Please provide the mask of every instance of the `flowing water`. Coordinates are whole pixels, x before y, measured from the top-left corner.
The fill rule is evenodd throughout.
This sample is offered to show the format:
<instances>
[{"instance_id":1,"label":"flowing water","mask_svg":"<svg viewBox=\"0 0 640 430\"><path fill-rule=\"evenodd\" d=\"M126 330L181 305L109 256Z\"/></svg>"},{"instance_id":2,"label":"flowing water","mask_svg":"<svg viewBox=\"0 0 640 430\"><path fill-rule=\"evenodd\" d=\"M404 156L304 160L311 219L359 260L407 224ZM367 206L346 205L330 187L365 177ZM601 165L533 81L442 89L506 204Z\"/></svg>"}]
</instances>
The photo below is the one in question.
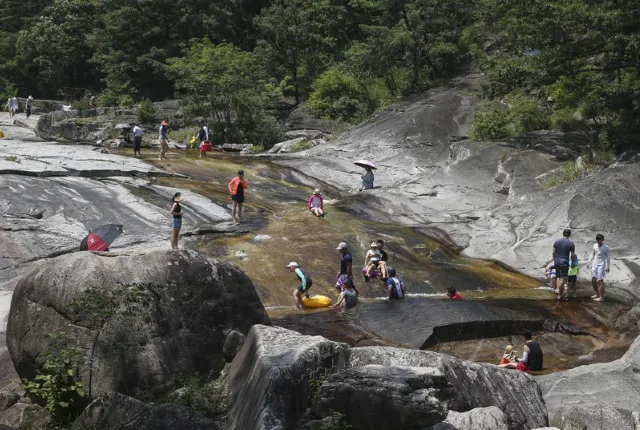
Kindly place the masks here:
<instances>
[{"instance_id":1,"label":"flowing water","mask_svg":"<svg viewBox=\"0 0 640 430\"><path fill-rule=\"evenodd\" d=\"M249 184L246 199L243 228L251 232L243 234L210 234L191 238L183 244L200 252L235 263L252 279L262 300L275 323L309 334L318 334L354 345L406 345L394 335L376 330L365 320L388 318L400 323L411 320L413 325L441 319L448 325L453 315L433 300L449 301L444 294L448 286L455 287L466 300L490 306L491 318L501 320L504 311L507 325L512 323L510 314L520 313L570 324L575 333L541 333L540 339L547 356L548 370L568 368L586 360L598 360L592 351L606 348L617 352L600 355L609 358L619 354L624 341L618 340L607 324L606 312L585 301L558 303L541 281L513 272L495 262L463 258L451 245L408 227L362 219L354 216L358 206L366 204L366 196L345 193L293 170L278 166L265 159L216 154L201 160L192 153L183 153L167 162L149 161L173 172L183 174L185 178L156 178L153 183L191 190L209 198L223 207L232 207L227 185L239 168L243 168ZM335 247L342 241L347 242L354 259L354 274L358 274L370 243L377 239L384 239L390 262L406 284L409 299L403 308L392 314L374 305L386 296L384 285L376 279L366 283L358 276L355 282L363 300L357 311L364 314L324 309L300 311L294 309L292 294L297 284L296 276L285 268L288 262L296 261L313 276L312 292L338 298L333 286L341 259ZM512 332L507 336L488 332L473 335L480 338L448 339L435 345L433 349L468 359L495 362L506 343L522 343ZM314 187L320 187L324 193L326 218L316 218L307 211L307 200ZM151 200L158 198L147 191L141 191L143 198ZM607 310L617 312L616 304ZM477 318L484 319L483 309ZM354 184L345 184L346 190Z\"/></svg>"}]
</instances>

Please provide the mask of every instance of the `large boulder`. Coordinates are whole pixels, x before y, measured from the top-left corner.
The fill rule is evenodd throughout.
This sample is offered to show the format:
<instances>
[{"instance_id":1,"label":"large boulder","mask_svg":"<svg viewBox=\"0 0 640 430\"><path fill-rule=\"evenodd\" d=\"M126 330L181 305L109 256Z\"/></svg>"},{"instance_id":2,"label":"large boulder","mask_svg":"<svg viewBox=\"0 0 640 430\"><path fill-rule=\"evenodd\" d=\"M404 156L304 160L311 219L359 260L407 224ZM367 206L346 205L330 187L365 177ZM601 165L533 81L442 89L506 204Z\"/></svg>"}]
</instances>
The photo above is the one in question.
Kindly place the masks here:
<instances>
[{"instance_id":1,"label":"large boulder","mask_svg":"<svg viewBox=\"0 0 640 430\"><path fill-rule=\"evenodd\" d=\"M53 422L51 415L42 407L36 404L19 402L13 405L5 411L0 412L0 426L6 426L23 429L45 429Z\"/></svg>"},{"instance_id":2,"label":"large boulder","mask_svg":"<svg viewBox=\"0 0 640 430\"><path fill-rule=\"evenodd\" d=\"M449 424L457 430L508 430L507 418L499 408L493 406L485 408L475 408L470 411L462 413L449 410L449 414L444 422Z\"/></svg>"},{"instance_id":3,"label":"large boulder","mask_svg":"<svg viewBox=\"0 0 640 430\"><path fill-rule=\"evenodd\" d=\"M633 414L640 412L640 336L633 343L623 357L610 363L581 366L565 371L538 377L537 381L542 389L549 413L551 424L562 429L577 428L600 429L633 429L634 421Z\"/></svg>"},{"instance_id":4,"label":"large boulder","mask_svg":"<svg viewBox=\"0 0 640 430\"><path fill-rule=\"evenodd\" d=\"M348 365L352 367L374 364L387 366L426 367L437 368L442 372L453 387L454 395L450 410L461 412L466 412L476 408L495 406L503 411L507 418L509 429L516 430L531 429L548 425L547 412L540 389L533 377L521 372L507 370L493 365L481 364L460 360L449 356L428 351L411 350L385 347L364 347L360 348L352 348Z\"/></svg>"},{"instance_id":5,"label":"large boulder","mask_svg":"<svg viewBox=\"0 0 640 430\"><path fill-rule=\"evenodd\" d=\"M116 393L112 393L94 400L73 423L73 430L154 430L177 429L202 430L218 430L218 426L211 420L181 405L171 404L155 405L142 402L133 398Z\"/></svg>"},{"instance_id":6,"label":"large boulder","mask_svg":"<svg viewBox=\"0 0 640 430\"><path fill-rule=\"evenodd\" d=\"M423 428L439 423L447 417L448 407L453 395L451 386L444 375L437 369L425 367L413 368L370 365L364 367L347 369L329 376L320 388L314 409L317 415L324 418L329 417L336 412L343 414L355 430L374 430Z\"/></svg>"},{"instance_id":7,"label":"large boulder","mask_svg":"<svg viewBox=\"0 0 640 430\"><path fill-rule=\"evenodd\" d=\"M227 422L227 430L266 429L289 429L294 427L300 417L311 404L312 388L317 388L323 377L344 368L348 358L348 345L334 342L318 336L305 336L293 331L259 325L255 325L250 331L243 347L232 362L229 374L230 406Z\"/></svg>"},{"instance_id":8,"label":"large boulder","mask_svg":"<svg viewBox=\"0 0 640 430\"><path fill-rule=\"evenodd\" d=\"M101 255L83 252L63 256L49 261L24 278L17 286L12 299L7 332L7 341L12 360L20 377L32 379L44 361L50 345L47 334L65 329L67 343L80 347L85 354L80 373L87 392L93 397L110 392L132 393L141 390L156 392L171 388L172 378L182 375L203 374L220 371L226 363L222 348L229 332L233 329L246 334L253 324L271 324L269 319L250 279L240 270L229 264L210 259L193 251L151 251L132 255Z\"/></svg>"}]
</instances>

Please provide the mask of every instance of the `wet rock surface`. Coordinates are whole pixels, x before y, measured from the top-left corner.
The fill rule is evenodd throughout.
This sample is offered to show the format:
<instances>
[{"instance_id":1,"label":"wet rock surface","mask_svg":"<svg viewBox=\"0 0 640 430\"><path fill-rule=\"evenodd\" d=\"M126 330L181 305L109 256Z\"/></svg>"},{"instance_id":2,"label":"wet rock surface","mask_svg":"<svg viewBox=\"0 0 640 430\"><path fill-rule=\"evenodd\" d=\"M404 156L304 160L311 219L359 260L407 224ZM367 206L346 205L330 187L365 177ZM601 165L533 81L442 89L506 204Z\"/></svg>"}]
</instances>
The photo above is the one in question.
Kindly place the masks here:
<instances>
[{"instance_id":1,"label":"wet rock surface","mask_svg":"<svg viewBox=\"0 0 640 430\"><path fill-rule=\"evenodd\" d=\"M544 394L552 425L562 429L569 428L592 428L596 429L615 428L633 428L632 414L640 412L640 380L638 376L640 365L640 337L631 346L626 354L618 360L608 363L583 366L546 376L536 378Z\"/></svg>"},{"instance_id":2,"label":"wet rock surface","mask_svg":"<svg viewBox=\"0 0 640 430\"><path fill-rule=\"evenodd\" d=\"M230 330L246 333L253 324L270 324L269 319L251 281L240 271L227 263L211 260L193 251L157 251L153 252L106 256L87 253L78 253L60 257L45 264L21 280L14 293L7 331L8 348L17 371L22 378L32 379L50 347L46 334L65 329L85 352L86 359L80 374L87 393L93 397L113 391L130 393L143 389L159 392L170 387L176 375L219 373L226 363L222 348ZM114 311L101 319L102 324L96 325L91 314L79 314L71 304L74 299L82 299L86 291L91 289L122 295L116 297L118 305Z\"/></svg>"},{"instance_id":3,"label":"wet rock surface","mask_svg":"<svg viewBox=\"0 0 640 430\"><path fill-rule=\"evenodd\" d=\"M503 412L497 407L488 407L486 408L475 408L470 411L462 413L453 411L449 411L446 420L443 422L450 425L457 430L508 430L507 419ZM438 430L437 426L434 430Z\"/></svg>"}]
</instances>

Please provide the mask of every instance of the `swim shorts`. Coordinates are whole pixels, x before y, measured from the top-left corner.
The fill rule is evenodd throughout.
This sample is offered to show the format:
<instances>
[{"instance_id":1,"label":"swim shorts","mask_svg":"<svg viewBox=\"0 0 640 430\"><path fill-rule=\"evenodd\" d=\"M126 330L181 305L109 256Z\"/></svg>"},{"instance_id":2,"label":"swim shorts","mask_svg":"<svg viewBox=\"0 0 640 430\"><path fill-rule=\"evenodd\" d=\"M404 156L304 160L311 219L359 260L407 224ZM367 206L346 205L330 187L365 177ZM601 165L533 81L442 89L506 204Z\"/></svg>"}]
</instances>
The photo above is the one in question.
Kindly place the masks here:
<instances>
[{"instance_id":1,"label":"swim shorts","mask_svg":"<svg viewBox=\"0 0 640 430\"><path fill-rule=\"evenodd\" d=\"M174 229L179 228L181 228L182 220L182 218L174 218L172 224Z\"/></svg>"},{"instance_id":2,"label":"swim shorts","mask_svg":"<svg viewBox=\"0 0 640 430\"><path fill-rule=\"evenodd\" d=\"M598 280L604 280L606 275L606 267L603 263L602 265L594 265L592 269L592 278L594 278Z\"/></svg>"},{"instance_id":3,"label":"swim shorts","mask_svg":"<svg viewBox=\"0 0 640 430\"><path fill-rule=\"evenodd\" d=\"M559 278L566 278L568 275L569 265L567 264L557 264L555 265L556 271L556 276Z\"/></svg>"}]
</instances>

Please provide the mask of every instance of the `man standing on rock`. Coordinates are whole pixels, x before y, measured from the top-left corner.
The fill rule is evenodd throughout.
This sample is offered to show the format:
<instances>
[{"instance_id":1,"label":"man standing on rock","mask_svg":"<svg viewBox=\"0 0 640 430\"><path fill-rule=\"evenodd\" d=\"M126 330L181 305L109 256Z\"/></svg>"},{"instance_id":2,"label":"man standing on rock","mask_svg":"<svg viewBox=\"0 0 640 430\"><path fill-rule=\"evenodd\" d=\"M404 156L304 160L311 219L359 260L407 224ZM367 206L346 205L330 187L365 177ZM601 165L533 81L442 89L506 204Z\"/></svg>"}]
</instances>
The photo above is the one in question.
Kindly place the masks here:
<instances>
[{"instance_id":1,"label":"man standing on rock","mask_svg":"<svg viewBox=\"0 0 640 430\"><path fill-rule=\"evenodd\" d=\"M575 253L575 245L569 238L571 234L570 229L564 229L562 238L555 241L553 247L553 258L557 276L556 283L557 300L568 300L564 292L564 286L568 277L569 263Z\"/></svg>"},{"instance_id":2,"label":"man standing on rock","mask_svg":"<svg viewBox=\"0 0 640 430\"><path fill-rule=\"evenodd\" d=\"M604 301L604 290L605 292L604 280L606 273L610 273L610 249L604 242L604 236L601 234L596 234L596 243L593 247L593 251L588 263L588 265L592 264L592 285L596 294L591 297L594 301L600 302Z\"/></svg>"},{"instance_id":3,"label":"man standing on rock","mask_svg":"<svg viewBox=\"0 0 640 430\"><path fill-rule=\"evenodd\" d=\"M165 120L163 120L159 129L159 133L160 155L159 160L166 159L165 155L168 148L168 141L169 143L168 134L168 122Z\"/></svg>"}]
</instances>

